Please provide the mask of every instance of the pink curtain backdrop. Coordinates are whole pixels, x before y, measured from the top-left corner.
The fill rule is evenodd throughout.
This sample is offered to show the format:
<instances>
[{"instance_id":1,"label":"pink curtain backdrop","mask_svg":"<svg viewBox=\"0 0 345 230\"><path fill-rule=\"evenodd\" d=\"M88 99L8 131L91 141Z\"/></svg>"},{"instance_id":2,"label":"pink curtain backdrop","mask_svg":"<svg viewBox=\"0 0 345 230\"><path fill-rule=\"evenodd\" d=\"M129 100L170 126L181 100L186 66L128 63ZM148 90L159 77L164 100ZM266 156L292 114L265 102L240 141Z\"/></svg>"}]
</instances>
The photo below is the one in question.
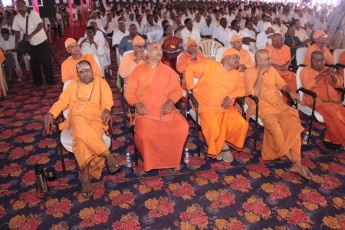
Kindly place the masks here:
<instances>
[{"instance_id":1,"label":"pink curtain backdrop","mask_svg":"<svg viewBox=\"0 0 345 230\"><path fill-rule=\"evenodd\" d=\"M39 15L39 10L38 1L36 0L32 0L33 6L33 10L36 11Z\"/></svg>"},{"instance_id":2,"label":"pink curtain backdrop","mask_svg":"<svg viewBox=\"0 0 345 230\"><path fill-rule=\"evenodd\" d=\"M74 36L74 28L73 17L72 4L71 0L68 0L68 4L70 16L70 20L71 32L73 38Z\"/></svg>"},{"instance_id":3,"label":"pink curtain backdrop","mask_svg":"<svg viewBox=\"0 0 345 230\"><path fill-rule=\"evenodd\" d=\"M82 21L82 25L85 25L84 11L84 7L83 0L80 0L81 8L81 13Z\"/></svg>"},{"instance_id":4,"label":"pink curtain backdrop","mask_svg":"<svg viewBox=\"0 0 345 230\"><path fill-rule=\"evenodd\" d=\"M87 18L89 21L89 2L90 1L86 0L87 14Z\"/></svg>"}]
</instances>

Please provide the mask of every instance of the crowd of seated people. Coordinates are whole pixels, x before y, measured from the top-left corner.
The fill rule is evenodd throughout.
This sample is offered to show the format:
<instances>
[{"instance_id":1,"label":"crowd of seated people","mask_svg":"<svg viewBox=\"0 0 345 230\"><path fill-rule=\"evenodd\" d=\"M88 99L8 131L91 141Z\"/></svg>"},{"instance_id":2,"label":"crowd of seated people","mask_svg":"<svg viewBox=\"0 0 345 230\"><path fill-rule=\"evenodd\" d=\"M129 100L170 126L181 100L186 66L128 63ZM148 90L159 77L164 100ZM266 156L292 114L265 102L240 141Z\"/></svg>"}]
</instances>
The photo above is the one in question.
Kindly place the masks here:
<instances>
[{"instance_id":1,"label":"crowd of seated people","mask_svg":"<svg viewBox=\"0 0 345 230\"><path fill-rule=\"evenodd\" d=\"M345 22L345 17L335 16L343 14L339 9L345 9L345 0L337 7L316 4L312 7L278 3L262 3L196 2L173 2L160 4L148 2L118 3L96 8L91 13L85 38L66 41L66 48L71 54L70 62L80 59L81 55L93 54L88 63L77 66L78 61L74 61L69 68L78 67L71 78L77 81L90 66L95 77L99 69L93 71L93 63L101 53L106 51L105 43L111 40L111 47L115 47L123 59L120 65L120 76L124 78L126 86L124 94L129 104L135 107L135 143L144 161L144 170L167 168L180 169L180 162L184 144L188 134L188 123L174 106L183 96L183 89L194 96L199 103L200 125L208 148L206 156L227 162L233 161L232 150L242 151L247 134L248 122L241 117L236 101L238 97L251 96L258 97L259 115L264 127L264 138L261 152L263 160L274 160L285 156L291 163L290 171L298 174L307 179L312 178L312 173L305 167L301 165L301 136L304 131L300 121L299 112L286 102L295 102L310 106L310 101L304 97L302 102L297 92L296 73L296 49L303 47L307 48L303 62L306 66L300 75L303 87L318 94L316 110L325 117L326 133L323 140L327 148L334 149L345 148L345 136L341 131L345 126L345 115L341 94L335 88L344 86L341 68L337 69L334 62L333 51L345 47L344 29L334 29L334 24L341 25ZM198 45L205 40L212 40L224 47L219 60L211 60L199 51ZM246 111L248 120L255 111L256 103L247 97L246 102L250 108ZM92 193L87 176L83 190L86 195ZM117 170L118 162L106 157L110 166ZM339 56L339 63L345 65L345 51ZM94 83L84 79L83 83L92 88ZM47 118L48 122L58 114L54 111ZM181 88L177 72L183 75ZM101 106L98 119L101 122L103 108ZM85 69L79 73L79 66ZM71 93L79 95L70 89Z\"/></svg>"}]
</instances>

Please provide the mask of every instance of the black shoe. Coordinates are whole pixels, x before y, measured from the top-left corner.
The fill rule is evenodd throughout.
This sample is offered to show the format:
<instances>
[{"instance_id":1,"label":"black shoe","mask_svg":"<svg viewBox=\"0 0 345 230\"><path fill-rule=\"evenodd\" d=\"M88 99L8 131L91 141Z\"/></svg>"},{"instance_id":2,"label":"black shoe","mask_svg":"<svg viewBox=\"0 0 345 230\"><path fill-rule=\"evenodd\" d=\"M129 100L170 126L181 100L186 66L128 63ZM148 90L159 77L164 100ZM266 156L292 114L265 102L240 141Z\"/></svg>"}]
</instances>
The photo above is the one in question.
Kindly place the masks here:
<instances>
[{"instance_id":1,"label":"black shoe","mask_svg":"<svg viewBox=\"0 0 345 230\"><path fill-rule=\"evenodd\" d=\"M338 144L334 144L330 142L323 140L322 141L322 142L328 150L337 150L342 146Z\"/></svg>"}]
</instances>

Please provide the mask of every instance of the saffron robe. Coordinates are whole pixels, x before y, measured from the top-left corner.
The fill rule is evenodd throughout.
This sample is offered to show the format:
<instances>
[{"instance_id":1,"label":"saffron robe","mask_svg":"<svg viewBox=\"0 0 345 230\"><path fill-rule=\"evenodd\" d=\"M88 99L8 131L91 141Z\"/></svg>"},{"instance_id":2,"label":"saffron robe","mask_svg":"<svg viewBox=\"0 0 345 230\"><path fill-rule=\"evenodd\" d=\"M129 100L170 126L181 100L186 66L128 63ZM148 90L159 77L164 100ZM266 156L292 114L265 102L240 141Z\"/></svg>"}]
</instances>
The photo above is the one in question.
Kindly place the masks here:
<instances>
[{"instance_id":1,"label":"saffron robe","mask_svg":"<svg viewBox=\"0 0 345 230\"><path fill-rule=\"evenodd\" d=\"M172 168L179 170L184 145L188 135L189 126L185 119L175 107L170 114L164 114L161 110L162 106L170 99L175 103L182 97L182 89L179 83L179 77L176 72L166 65L161 62L155 70L150 64L142 64L134 69L130 76L125 93L125 97L129 104L134 105L140 101L144 104L149 113L146 115L140 115L136 113L135 118L135 144L143 159L144 163L144 170L149 171L153 169Z\"/></svg>"},{"instance_id":2,"label":"saffron robe","mask_svg":"<svg viewBox=\"0 0 345 230\"><path fill-rule=\"evenodd\" d=\"M279 91L286 83L272 66L262 77L262 89L259 96L259 115L264 125L264 136L262 148L262 158L265 160L273 160L282 157L289 151L294 159L301 159L301 135L303 128L300 123L299 114L297 110L287 105L282 98ZM255 66L246 70L245 74L246 94L249 95L254 95L254 87L258 74L258 70ZM251 115L255 113L255 103L250 99L246 97L246 101L249 107L247 111L247 119L249 120Z\"/></svg>"},{"instance_id":3,"label":"saffron robe","mask_svg":"<svg viewBox=\"0 0 345 230\"><path fill-rule=\"evenodd\" d=\"M245 95L245 90L243 80L239 72L235 69L226 72L221 63L209 59L208 61L190 66L185 70L186 84L188 90L194 89L193 94L199 102L199 111L200 123L204 137L208 146L207 157L215 158L220 153L225 142L235 149L241 151L243 147L246 137L248 128L248 124L239 113L234 106L234 102L237 97L241 97ZM223 101L227 96L231 98L232 103L229 109L226 110L221 106ZM200 79L196 85L194 83L194 78Z\"/></svg>"},{"instance_id":4,"label":"saffron robe","mask_svg":"<svg viewBox=\"0 0 345 230\"><path fill-rule=\"evenodd\" d=\"M125 79L125 87L126 87L128 80L129 77L133 70L138 66L147 62L141 60L137 63L135 63L135 59L134 52L131 53L127 54L123 57L123 58L120 64L119 69L119 73L121 77Z\"/></svg>"},{"instance_id":5,"label":"saffron robe","mask_svg":"<svg viewBox=\"0 0 345 230\"><path fill-rule=\"evenodd\" d=\"M95 78L98 77L102 77L102 74L100 68L95 60L94 61L93 55L89 54L85 55L86 54L82 54L81 58L78 60L74 60L71 56L64 61L61 66L61 70L62 82L64 83L70 80L77 79L78 79L78 74L76 68L77 63L83 60L86 60L90 62L92 70L93 70L93 75Z\"/></svg>"},{"instance_id":6,"label":"saffron robe","mask_svg":"<svg viewBox=\"0 0 345 230\"><path fill-rule=\"evenodd\" d=\"M108 84L104 79L95 76L94 81L94 86L92 91L91 98L83 110L83 108L86 102L80 100L86 100L90 94L92 86L92 83L86 84L80 82L78 94L79 101L76 97L77 86L79 80L73 80L61 94L57 102L52 107L49 112L55 118L63 111L68 108L68 114L66 120L60 124L59 129L62 130L68 128L73 139L72 146L73 152L82 171L89 162L89 172L91 176L99 179L101 175L102 171L105 166L105 155L110 152L104 142L103 135L104 132L108 127L102 123L101 117L105 109L111 110L113 103L113 99L111 90Z\"/></svg>"},{"instance_id":7,"label":"saffron robe","mask_svg":"<svg viewBox=\"0 0 345 230\"><path fill-rule=\"evenodd\" d=\"M320 51L324 53L326 58L326 62L328 65L332 65L334 64L334 60L333 56L329 50L325 45L323 49L322 49L315 44L312 44L307 50L305 55L303 64L307 66L310 66L311 64L311 56L312 52L316 51Z\"/></svg>"},{"instance_id":8,"label":"saffron robe","mask_svg":"<svg viewBox=\"0 0 345 230\"><path fill-rule=\"evenodd\" d=\"M197 64L205 61L209 59L203 55L200 51L197 51L197 60L191 60L190 58L192 55L190 53L186 52L180 56L177 63L176 68L179 73L184 73L186 68L191 65ZM186 84L185 75L182 80L182 88L185 89L186 89Z\"/></svg>"},{"instance_id":9,"label":"saffron robe","mask_svg":"<svg viewBox=\"0 0 345 230\"><path fill-rule=\"evenodd\" d=\"M339 64L345 65L345 51L341 53L339 57ZM344 68L339 68L339 75L342 77L344 77Z\"/></svg>"},{"instance_id":10,"label":"saffron robe","mask_svg":"<svg viewBox=\"0 0 345 230\"><path fill-rule=\"evenodd\" d=\"M287 45L283 45L281 49L277 49L272 46L274 45L266 46L266 50L270 52L272 64L279 65L285 65L289 60L291 63L291 54L290 49ZM284 80L292 90L296 92L297 88L296 78L296 74L292 72L287 70L283 71L276 69L279 74Z\"/></svg>"},{"instance_id":11,"label":"saffron robe","mask_svg":"<svg viewBox=\"0 0 345 230\"><path fill-rule=\"evenodd\" d=\"M345 109L341 101L341 93L333 88L343 87L343 80L341 76L337 75L336 74L337 80L336 84L333 83L332 76L330 75L323 77L316 83L315 78L321 73L327 69L327 66L320 72L315 70L308 66L303 69L300 74L301 80L303 87L316 93L317 95L316 101L316 105L315 109L323 116L325 122L326 128L324 140L337 144L341 144L345 149ZM313 98L306 94L304 94L302 103L312 108L313 104Z\"/></svg>"}]
</instances>

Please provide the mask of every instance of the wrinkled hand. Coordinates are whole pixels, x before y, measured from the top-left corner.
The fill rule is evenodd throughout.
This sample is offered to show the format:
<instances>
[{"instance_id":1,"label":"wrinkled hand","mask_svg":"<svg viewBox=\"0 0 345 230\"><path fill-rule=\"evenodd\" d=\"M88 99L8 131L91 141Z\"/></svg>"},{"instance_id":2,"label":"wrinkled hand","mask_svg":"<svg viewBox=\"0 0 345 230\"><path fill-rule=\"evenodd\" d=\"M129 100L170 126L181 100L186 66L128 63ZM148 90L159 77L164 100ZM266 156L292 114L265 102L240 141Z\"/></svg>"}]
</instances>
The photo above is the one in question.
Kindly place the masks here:
<instances>
[{"instance_id":1,"label":"wrinkled hand","mask_svg":"<svg viewBox=\"0 0 345 230\"><path fill-rule=\"evenodd\" d=\"M259 74L263 75L264 73L269 71L270 66L266 65L268 66L262 66L259 70Z\"/></svg>"},{"instance_id":2,"label":"wrinkled hand","mask_svg":"<svg viewBox=\"0 0 345 230\"><path fill-rule=\"evenodd\" d=\"M221 108L222 106L225 110L229 108L230 108L231 102L232 102L231 98L227 96L228 97L225 97L221 105Z\"/></svg>"},{"instance_id":3,"label":"wrinkled hand","mask_svg":"<svg viewBox=\"0 0 345 230\"><path fill-rule=\"evenodd\" d=\"M108 109L104 109L102 116L102 120L103 124L107 124L111 119L110 111Z\"/></svg>"},{"instance_id":4,"label":"wrinkled hand","mask_svg":"<svg viewBox=\"0 0 345 230\"><path fill-rule=\"evenodd\" d=\"M333 76L334 75L336 70L334 68L330 67L325 71L323 72L326 74L328 74Z\"/></svg>"},{"instance_id":5,"label":"wrinkled hand","mask_svg":"<svg viewBox=\"0 0 345 230\"><path fill-rule=\"evenodd\" d=\"M170 99L162 106L161 111L164 113L162 114L167 114L171 113L173 108L174 102Z\"/></svg>"},{"instance_id":6,"label":"wrinkled hand","mask_svg":"<svg viewBox=\"0 0 345 230\"><path fill-rule=\"evenodd\" d=\"M290 59L285 65L284 69L287 70L288 70L289 67L291 63Z\"/></svg>"},{"instance_id":7,"label":"wrinkled hand","mask_svg":"<svg viewBox=\"0 0 345 230\"><path fill-rule=\"evenodd\" d=\"M30 41L32 37L32 35L29 35L25 36L25 41Z\"/></svg>"},{"instance_id":8,"label":"wrinkled hand","mask_svg":"<svg viewBox=\"0 0 345 230\"><path fill-rule=\"evenodd\" d=\"M295 102L299 102L298 103L302 104L300 100L300 97L298 93L292 91L291 93L290 91L290 95L291 99Z\"/></svg>"},{"instance_id":9,"label":"wrinkled hand","mask_svg":"<svg viewBox=\"0 0 345 230\"><path fill-rule=\"evenodd\" d=\"M197 54L193 54L190 58L190 60L197 60Z\"/></svg>"},{"instance_id":10,"label":"wrinkled hand","mask_svg":"<svg viewBox=\"0 0 345 230\"><path fill-rule=\"evenodd\" d=\"M136 110L139 115L147 115L149 113L145 106L142 102L139 102L135 104L135 108Z\"/></svg>"},{"instance_id":11,"label":"wrinkled hand","mask_svg":"<svg viewBox=\"0 0 345 230\"><path fill-rule=\"evenodd\" d=\"M241 64L240 67L239 72L243 72L248 68L243 64Z\"/></svg>"},{"instance_id":12,"label":"wrinkled hand","mask_svg":"<svg viewBox=\"0 0 345 230\"><path fill-rule=\"evenodd\" d=\"M49 134L50 126L53 126L53 120L54 120L52 115L51 113L47 113L47 115L45 117L44 123L44 127L46 134Z\"/></svg>"}]
</instances>

